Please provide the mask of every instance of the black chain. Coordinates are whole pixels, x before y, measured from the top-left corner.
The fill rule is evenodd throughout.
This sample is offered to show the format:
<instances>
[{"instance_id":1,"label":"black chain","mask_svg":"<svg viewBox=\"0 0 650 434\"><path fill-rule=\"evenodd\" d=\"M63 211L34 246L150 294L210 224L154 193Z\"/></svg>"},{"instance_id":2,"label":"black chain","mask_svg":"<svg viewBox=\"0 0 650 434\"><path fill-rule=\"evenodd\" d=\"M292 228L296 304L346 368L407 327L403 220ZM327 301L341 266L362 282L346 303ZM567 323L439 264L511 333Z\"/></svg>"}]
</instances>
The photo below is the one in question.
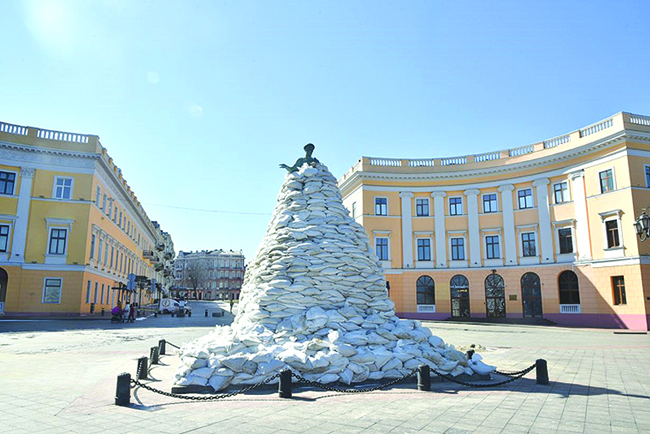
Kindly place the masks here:
<instances>
[{"instance_id":1,"label":"black chain","mask_svg":"<svg viewBox=\"0 0 650 434\"><path fill-rule=\"evenodd\" d=\"M281 375L278 373L258 383L233 392L218 395L202 396L190 396L166 392L152 387L135 379L131 379L131 384L138 386L155 393L169 397L188 400L199 401L212 401L231 397L245 393L269 383Z\"/></svg>"},{"instance_id":2,"label":"black chain","mask_svg":"<svg viewBox=\"0 0 650 434\"><path fill-rule=\"evenodd\" d=\"M167 346L168 345L169 345L177 349L180 349L180 347L173 344L168 341L165 341Z\"/></svg>"},{"instance_id":3,"label":"black chain","mask_svg":"<svg viewBox=\"0 0 650 434\"><path fill-rule=\"evenodd\" d=\"M431 367L431 371L437 375L449 381L465 386L472 388L483 388L494 387L504 385L512 382L517 380L521 378L529 372L535 369L536 365L534 364L529 367L517 373L507 380L495 383L470 383L458 380L446 374L440 372L432 368Z\"/></svg>"},{"instance_id":4,"label":"black chain","mask_svg":"<svg viewBox=\"0 0 650 434\"><path fill-rule=\"evenodd\" d=\"M500 375L511 376L515 376L526 372L530 372L530 367L523 370L518 371L514 372L505 372L496 370L496 371L493 372Z\"/></svg>"},{"instance_id":5,"label":"black chain","mask_svg":"<svg viewBox=\"0 0 650 434\"><path fill-rule=\"evenodd\" d=\"M402 377L392 380L391 381L377 386L359 389L347 389L334 387L316 381L308 380L299 374L291 370L291 375L299 381L320 389L342 393L360 393L371 392L384 389L415 375L418 371L417 368Z\"/></svg>"}]
</instances>

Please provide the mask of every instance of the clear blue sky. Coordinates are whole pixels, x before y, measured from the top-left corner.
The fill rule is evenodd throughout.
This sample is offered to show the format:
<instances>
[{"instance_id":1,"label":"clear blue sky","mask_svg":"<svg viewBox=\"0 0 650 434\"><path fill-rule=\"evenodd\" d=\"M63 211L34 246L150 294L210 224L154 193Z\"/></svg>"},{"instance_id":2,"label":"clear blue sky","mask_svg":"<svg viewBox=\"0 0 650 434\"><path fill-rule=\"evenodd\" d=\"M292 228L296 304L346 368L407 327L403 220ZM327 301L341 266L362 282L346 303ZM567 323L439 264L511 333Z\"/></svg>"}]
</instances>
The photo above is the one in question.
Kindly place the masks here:
<instances>
[{"instance_id":1,"label":"clear blue sky","mask_svg":"<svg viewBox=\"0 0 650 434\"><path fill-rule=\"evenodd\" d=\"M99 135L151 217L172 234L177 250L225 248L243 249L250 260L263 235L284 175L277 163L292 163L309 141L316 145L315 155L339 178L360 156L403 157L434 157L469 154L526 145L582 127L622 110L650 115L650 1L635 1L301 1L78 1L2 1L0 72L0 120L17 124ZM159 205L267 215L212 213L166 208Z\"/></svg>"}]
</instances>

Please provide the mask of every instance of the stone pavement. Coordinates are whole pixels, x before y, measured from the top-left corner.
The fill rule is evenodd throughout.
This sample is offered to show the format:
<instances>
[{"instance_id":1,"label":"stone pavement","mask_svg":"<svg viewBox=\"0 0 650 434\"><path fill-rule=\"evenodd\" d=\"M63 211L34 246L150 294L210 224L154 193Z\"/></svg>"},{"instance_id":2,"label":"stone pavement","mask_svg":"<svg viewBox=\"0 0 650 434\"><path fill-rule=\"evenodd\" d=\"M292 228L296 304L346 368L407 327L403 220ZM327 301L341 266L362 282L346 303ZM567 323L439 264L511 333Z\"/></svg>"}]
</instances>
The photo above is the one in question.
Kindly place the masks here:
<instances>
[{"instance_id":1,"label":"stone pavement","mask_svg":"<svg viewBox=\"0 0 650 434\"><path fill-rule=\"evenodd\" d=\"M614 331L507 325L466 324L439 322L425 324L446 341L458 345L480 344L487 348L481 353L488 363L496 364L501 370L518 370L530 365L538 358L547 359L551 386L536 386L534 371L515 383L495 389L470 389L450 383L434 384L432 392L417 392L414 380L402 383L388 390L366 394L345 395L322 391L304 390L295 393L292 400L281 399L269 390L214 402L187 402L154 394L141 388L132 390L131 408L117 407L114 402L116 376L123 371L135 374L136 361L163 337L176 345L206 334L218 319L181 323L182 319L159 318L147 319L137 327L102 328L58 331L8 332L0 320L0 409L0 426L3 433L111 432L120 433L241 433L386 433L555 433L635 433L650 432L650 336L643 334L619 334ZM162 358L163 365L152 367L152 386L169 391L171 376L178 359L172 354ZM229 322L230 316L218 321Z\"/></svg>"}]
</instances>

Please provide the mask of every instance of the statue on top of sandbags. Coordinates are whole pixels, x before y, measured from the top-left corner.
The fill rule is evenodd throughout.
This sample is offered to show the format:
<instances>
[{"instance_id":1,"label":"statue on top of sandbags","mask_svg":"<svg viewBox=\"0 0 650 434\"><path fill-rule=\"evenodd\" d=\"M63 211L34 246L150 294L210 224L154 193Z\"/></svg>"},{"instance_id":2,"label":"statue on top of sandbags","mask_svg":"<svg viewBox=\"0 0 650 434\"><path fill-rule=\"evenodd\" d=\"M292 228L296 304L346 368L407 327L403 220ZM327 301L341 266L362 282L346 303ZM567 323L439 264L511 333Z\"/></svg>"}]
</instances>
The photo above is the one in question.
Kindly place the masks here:
<instances>
[{"instance_id":1,"label":"statue on top of sandbags","mask_svg":"<svg viewBox=\"0 0 650 434\"><path fill-rule=\"evenodd\" d=\"M312 157L312 154L315 148L313 144L309 143L303 148L306 152L305 158L301 158L297 159L293 166L288 166L285 164L280 164L279 167L286 169L290 173L296 172L306 163L310 165L319 164L318 159Z\"/></svg>"}]
</instances>

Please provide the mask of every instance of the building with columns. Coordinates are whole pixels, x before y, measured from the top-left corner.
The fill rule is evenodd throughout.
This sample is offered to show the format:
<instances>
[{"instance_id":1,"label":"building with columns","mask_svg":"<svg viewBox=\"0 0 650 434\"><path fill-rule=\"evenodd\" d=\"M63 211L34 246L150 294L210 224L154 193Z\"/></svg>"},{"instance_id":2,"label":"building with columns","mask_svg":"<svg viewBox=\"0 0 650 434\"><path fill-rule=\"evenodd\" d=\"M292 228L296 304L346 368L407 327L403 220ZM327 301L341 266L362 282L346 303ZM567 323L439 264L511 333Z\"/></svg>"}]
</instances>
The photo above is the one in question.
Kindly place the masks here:
<instances>
[{"instance_id":1,"label":"building with columns","mask_svg":"<svg viewBox=\"0 0 650 434\"><path fill-rule=\"evenodd\" d=\"M171 236L150 220L136 196L96 135L75 134L0 123L0 315L83 315L108 311L120 300L146 304L168 292L172 284L174 249Z\"/></svg>"},{"instance_id":2,"label":"building with columns","mask_svg":"<svg viewBox=\"0 0 650 434\"><path fill-rule=\"evenodd\" d=\"M174 296L200 300L238 300L243 281L245 270L245 257L242 250L235 251L231 250L216 249L212 250L192 251L188 252L180 251L175 261L175 285L172 292Z\"/></svg>"},{"instance_id":3,"label":"building with columns","mask_svg":"<svg viewBox=\"0 0 650 434\"><path fill-rule=\"evenodd\" d=\"M633 224L644 208L650 207L650 118L622 112L594 124L532 145L481 154L446 158L399 159L362 157L339 181L345 204L355 219L366 228L377 255L385 270L390 295L399 316L418 319L477 318L545 318L558 324L648 330L650 322L650 242L643 243L637 238Z\"/></svg>"}]
</instances>

